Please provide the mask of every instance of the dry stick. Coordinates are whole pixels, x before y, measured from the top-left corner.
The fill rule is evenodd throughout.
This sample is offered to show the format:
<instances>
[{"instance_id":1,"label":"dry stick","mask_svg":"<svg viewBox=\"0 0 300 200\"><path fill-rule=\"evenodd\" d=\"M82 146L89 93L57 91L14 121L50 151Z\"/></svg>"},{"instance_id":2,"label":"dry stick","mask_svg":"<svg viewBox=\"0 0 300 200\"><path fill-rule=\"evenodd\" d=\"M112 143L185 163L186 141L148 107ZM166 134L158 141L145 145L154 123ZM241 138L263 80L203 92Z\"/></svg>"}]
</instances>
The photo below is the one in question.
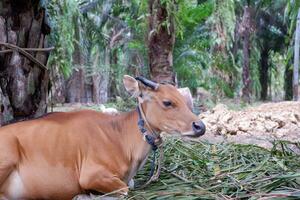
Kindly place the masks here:
<instances>
[{"instance_id":1,"label":"dry stick","mask_svg":"<svg viewBox=\"0 0 300 200\"><path fill-rule=\"evenodd\" d=\"M15 45L3 42L0 42L0 47L1 45L13 50L15 50L22 54L27 58L33 62L38 66L44 70L48 70L47 67L35 58L32 55L21 48Z\"/></svg>"},{"instance_id":2,"label":"dry stick","mask_svg":"<svg viewBox=\"0 0 300 200\"><path fill-rule=\"evenodd\" d=\"M23 49L24 51L37 52L47 52L51 51L55 49L54 47L49 47L47 48L20 48ZM10 53L14 51L10 49L6 49L8 50L4 50L0 51L0 53Z\"/></svg>"},{"instance_id":3,"label":"dry stick","mask_svg":"<svg viewBox=\"0 0 300 200\"><path fill-rule=\"evenodd\" d=\"M4 50L0 51L0 53L10 53L14 51L12 50Z\"/></svg>"}]
</instances>

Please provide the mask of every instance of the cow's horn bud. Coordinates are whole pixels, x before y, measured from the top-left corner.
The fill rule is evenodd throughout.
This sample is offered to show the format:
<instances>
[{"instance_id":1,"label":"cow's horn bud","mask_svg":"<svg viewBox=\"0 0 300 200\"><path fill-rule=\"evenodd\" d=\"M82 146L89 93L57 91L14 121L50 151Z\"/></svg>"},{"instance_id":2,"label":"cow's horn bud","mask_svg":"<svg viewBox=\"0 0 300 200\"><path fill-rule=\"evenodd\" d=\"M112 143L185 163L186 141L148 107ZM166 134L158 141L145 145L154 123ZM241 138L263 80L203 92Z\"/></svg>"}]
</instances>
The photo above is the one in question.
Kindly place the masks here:
<instances>
[{"instance_id":1,"label":"cow's horn bud","mask_svg":"<svg viewBox=\"0 0 300 200\"><path fill-rule=\"evenodd\" d=\"M155 82L152 81L140 76L139 76L135 78L137 80L144 84L145 86L149 87L154 90L157 90L159 88L159 84Z\"/></svg>"}]
</instances>

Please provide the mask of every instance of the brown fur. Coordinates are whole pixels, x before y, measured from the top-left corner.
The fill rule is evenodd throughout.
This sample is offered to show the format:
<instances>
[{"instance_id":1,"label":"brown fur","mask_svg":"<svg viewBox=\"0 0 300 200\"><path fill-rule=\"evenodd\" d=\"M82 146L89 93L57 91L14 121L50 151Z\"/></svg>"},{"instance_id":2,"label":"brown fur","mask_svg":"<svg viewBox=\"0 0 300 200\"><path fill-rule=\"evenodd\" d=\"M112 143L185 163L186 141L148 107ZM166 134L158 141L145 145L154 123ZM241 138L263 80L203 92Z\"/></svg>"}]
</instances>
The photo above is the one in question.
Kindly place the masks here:
<instances>
[{"instance_id":1,"label":"brown fur","mask_svg":"<svg viewBox=\"0 0 300 200\"><path fill-rule=\"evenodd\" d=\"M127 182L129 171L135 160L146 156L149 149L138 132L138 127L132 122L137 120L137 113L133 112L119 115L114 117L93 111L87 110L68 113L56 113L34 120L26 121L6 126L0 129L0 185L2 184L0 191L8 198L12 199L14 198L7 193L9 181L8 175L13 171L17 171L20 175L24 186L24 191L23 198L34 199L40 198L49 199L70 199L76 195L82 193L86 190L93 189L105 193L127 186ZM127 191L126 187L123 192Z\"/></svg>"}]
</instances>

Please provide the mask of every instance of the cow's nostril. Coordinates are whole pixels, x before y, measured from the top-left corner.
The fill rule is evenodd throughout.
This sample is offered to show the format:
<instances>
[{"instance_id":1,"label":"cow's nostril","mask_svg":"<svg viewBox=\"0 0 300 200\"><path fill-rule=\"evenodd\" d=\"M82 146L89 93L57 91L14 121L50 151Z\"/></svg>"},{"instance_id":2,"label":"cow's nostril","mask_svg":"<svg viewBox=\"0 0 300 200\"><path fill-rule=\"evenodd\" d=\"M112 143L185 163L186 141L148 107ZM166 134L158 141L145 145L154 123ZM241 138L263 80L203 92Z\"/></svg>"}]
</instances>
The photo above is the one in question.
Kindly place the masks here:
<instances>
[{"instance_id":1,"label":"cow's nostril","mask_svg":"<svg viewBox=\"0 0 300 200\"><path fill-rule=\"evenodd\" d=\"M193 122L193 128L196 130L200 130L201 129L200 125L199 125L195 122Z\"/></svg>"},{"instance_id":2,"label":"cow's nostril","mask_svg":"<svg viewBox=\"0 0 300 200\"><path fill-rule=\"evenodd\" d=\"M206 130L206 128L203 122L201 121L196 121L198 122L193 122L192 125L194 133L195 131L195 136L198 137L204 134Z\"/></svg>"}]
</instances>

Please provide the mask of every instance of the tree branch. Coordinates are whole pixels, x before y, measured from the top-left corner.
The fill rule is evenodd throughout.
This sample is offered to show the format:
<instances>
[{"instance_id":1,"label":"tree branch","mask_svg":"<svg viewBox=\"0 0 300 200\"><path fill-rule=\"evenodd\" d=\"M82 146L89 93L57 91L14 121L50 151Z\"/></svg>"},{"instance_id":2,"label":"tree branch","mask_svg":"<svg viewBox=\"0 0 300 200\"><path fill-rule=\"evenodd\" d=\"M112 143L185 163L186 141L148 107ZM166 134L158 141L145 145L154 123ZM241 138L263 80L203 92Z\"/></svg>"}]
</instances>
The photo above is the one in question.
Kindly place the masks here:
<instances>
[{"instance_id":1,"label":"tree branch","mask_svg":"<svg viewBox=\"0 0 300 200\"><path fill-rule=\"evenodd\" d=\"M0 46L4 46L12 50L18 51L20 53L30 60L36 64L37 64L37 66L44 70L48 70L47 67L38 60L32 56L32 55L21 48L15 45L9 43L1 42L0 41Z\"/></svg>"},{"instance_id":2,"label":"tree branch","mask_svg":"<svg viewBox=\"0 0 300 200\"><path fill-rule=\"evenodd\" d=\"M55 49L54 47L50 47L48 48L20 48L23 49L24 51L37 52L47 52L51 51ZM6 49L8 50L4 50L0 51L0 53L10 53L14 51L10 49Z\"/></svg>"}]
</instances>

